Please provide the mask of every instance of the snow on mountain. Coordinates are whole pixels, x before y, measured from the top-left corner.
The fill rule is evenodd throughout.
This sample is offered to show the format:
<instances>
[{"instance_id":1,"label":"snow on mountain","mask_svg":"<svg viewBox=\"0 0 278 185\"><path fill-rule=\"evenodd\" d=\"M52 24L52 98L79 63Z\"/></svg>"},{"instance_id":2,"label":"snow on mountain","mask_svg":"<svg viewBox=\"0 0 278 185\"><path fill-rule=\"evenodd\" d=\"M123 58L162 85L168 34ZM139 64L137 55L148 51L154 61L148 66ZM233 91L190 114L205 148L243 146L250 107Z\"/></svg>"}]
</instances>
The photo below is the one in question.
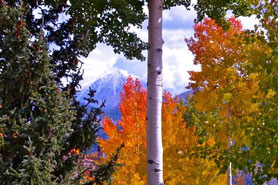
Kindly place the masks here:
<instances>
[{"instance_id":1,"label":"snow on mountain","mask_svg":"<svg viewBox=\"0 0 278 185\"><path fill-rule=\"evenodd\" d=\"M99 101L99 105L103 102L105 101L105 106L104 111L106 116L108 116L114 120L120 119L121 117L120 111L118 106L120 101L120 94L123 90L123 86L129 76L130 76L134 79L137 79L136 78L140 80L140 78L136 76L128 74L126 71L120 70L115 70L110 73L105 75L104 75L95 81L89 86L81 90L77 94L77 100L82 103L84 104L87 102L83 99L88 96L87 95L89 91L90 86L92 90L96 90L96 92L94 98ZM178 95L178 99L184 99L186 103L186 98L188 94L192 94L194 92L190 91L186 91ZM141 84L146 88L146 83L142 81L141 80Z\"/></svg>"},{"instance_id":2,"label":"snow on mountain","mask_svg":"<svg viewBox=\"0 0 278 185\"><path fill-rule=\"evenodd\" d=\"M84 97L87 97L87 95L89 91L89 87L91 87L92 90L96 90L95 96L94 98L100 103L104 102L105 100L105 106L104 110L107 114L105 115L110 116L111 116L115 118L119 118L120 114L118 109L118 105L120 101L120 92L122 92L124 83L125 83L128 77L129 76L130 76L135 79L136 78L140 78L133 75L128 74L126 71L120 70L114 70L113 72L101 77L90 85L91 86L87 87L81 90L77 95L77 100L81 102L81 103L85 103ZM144 81L142 84L145 85Z\"/></svg>"}]
</instances>

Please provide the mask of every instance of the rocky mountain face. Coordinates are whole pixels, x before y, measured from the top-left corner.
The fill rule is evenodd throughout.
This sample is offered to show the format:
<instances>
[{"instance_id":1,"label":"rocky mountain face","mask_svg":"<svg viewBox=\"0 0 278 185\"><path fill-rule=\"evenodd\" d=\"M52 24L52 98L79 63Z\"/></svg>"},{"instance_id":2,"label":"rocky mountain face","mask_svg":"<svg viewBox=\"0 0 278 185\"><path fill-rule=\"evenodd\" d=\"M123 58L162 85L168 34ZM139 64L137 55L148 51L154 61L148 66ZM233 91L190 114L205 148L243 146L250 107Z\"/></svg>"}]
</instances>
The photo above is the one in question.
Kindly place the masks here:
<instances>
[{"instance_id":1,"label":"rocky mountain face","mask_svg":"<svg viewBox=\"0 0 278 185\"><path fill-rule=\"evenodd\" d=\"M96 90L96 92L94 98L100 103L105 102L105 108L103 109L105 113L105 117L106 115L114 120L120 119L120 113L118 105L119 105L120 99L120 94L123 90L123 86L129 76L130 76L135 79L136 78L140 78L135 76L127 74L123 71L120 70L116 70L111 73L107 75L100 78L91 84L90 87L92 90ZM86 103L87 102L83 99L88 96L87 95L89 91L89 87L87 87L83 89L77 94L77 100L82 103ZM146 83L142 82L140 82L144 85Z\"/></svg>"},{"instance_id":2,"label":"rocky mountain face","mask_svg":"<svg viewBox=\"0 0 278 185\"><path fill-rule=\"evenodd\" d=\"M187 102L187 98L188 96L193 94L193 91L191 90L187 91L186 91L178 95L177 95L179 102L182 98L185 102Z\"/></svg>"}]
</instances>

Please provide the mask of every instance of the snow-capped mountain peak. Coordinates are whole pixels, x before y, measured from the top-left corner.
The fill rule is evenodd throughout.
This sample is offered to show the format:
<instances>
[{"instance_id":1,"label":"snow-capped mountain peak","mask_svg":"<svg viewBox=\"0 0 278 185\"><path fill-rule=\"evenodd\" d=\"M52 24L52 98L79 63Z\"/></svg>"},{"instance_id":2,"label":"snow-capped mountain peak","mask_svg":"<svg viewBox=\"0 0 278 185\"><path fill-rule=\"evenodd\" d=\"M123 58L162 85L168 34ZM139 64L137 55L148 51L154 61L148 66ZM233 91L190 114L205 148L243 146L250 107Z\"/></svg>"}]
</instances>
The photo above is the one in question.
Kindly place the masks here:
<instances>
[{"instance_id":1,"label":"snow-capped mountain peak","mask_svg":"<svg viewBox=\"0 0 278 185\"><path fill-rule=\"evenodd\" d=\"M121 70L113 70L112 72L101 77L92 83L90 86L92 90L96 90L95 97L95 99L99 101L99 103L105 101L105 105L106 105L105 109L109 109L117 107L120 101L120 92L122 91L124 83L125 83L129 75L130 76L134 79L137 78L139 79L140 78L129 74L125 71ZM85 103L84 101L84 97L86 97L89 91L89 87L82 89L77 95L77 100L81 102L81 103Z\"/></svg>"},{"instance_id":2,"label":"snow-capped mountain peak","mask_svg":"<svg viewBox=\"0 0 278 185\"><path fill-rule=\"evenodd\" d=\"M129 74L127 71L119 69L114 69L113 71L106 74L105 74L98 79L107 79L111 78L110 79L112 78L116 80L117 79L123 78L121 77L128 78L130 76L134 79L140 79L139 77L132 74Z\"/></svg>"}]
</instances>

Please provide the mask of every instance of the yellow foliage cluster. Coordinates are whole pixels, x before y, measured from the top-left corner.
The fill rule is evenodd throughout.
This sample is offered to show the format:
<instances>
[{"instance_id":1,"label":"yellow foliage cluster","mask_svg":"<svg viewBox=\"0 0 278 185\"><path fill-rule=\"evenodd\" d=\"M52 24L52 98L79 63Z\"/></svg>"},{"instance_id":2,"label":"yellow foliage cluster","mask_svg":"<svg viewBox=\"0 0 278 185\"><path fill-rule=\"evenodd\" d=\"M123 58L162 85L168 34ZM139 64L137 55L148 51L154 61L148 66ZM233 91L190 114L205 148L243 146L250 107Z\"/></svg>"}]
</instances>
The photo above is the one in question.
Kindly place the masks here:
<instances>
[{"instance_id":1,"label":"yellow foliage cluster","mask_svg":"<svg viewBox=\"0 0 278 185\"><path fill-rule=\"evenodd\" d=\"M233 18L228 19L232 27L226 32L212 20L208 18L195 26L196 37L186 41L189 48L195 56L194 63L201 65L202 71L195 71L190 73L192 82L189 86L195 90L193 98L196 103L196 108L198 112L204 112L219 111L220 120L208 120L208 124L203 125L214 138L217 143L221 143L224 148L228 148L228 136L238 144L247 140L245 135L241 129L247 121L251 121L258 112L258 104L257 99L262 96L259 92L259 82L261 77L258 73L246 74L246 68L242 66L250 65L249 61L249 57L246 50L247 46L242 43L244 38L239 35L243 33L241 22ZM267 96L275 95L270 91ZM219 129L213 129L215 124ZM250 50L254 50L254 48L247 48ZM232 132L232 130L237 130L237 132Z\"/></svg>"},{"instance_id":2,"label":"yellow foliage cluster","mask_svg":"<svg viewBox=\"0 0 278 185\"><path fill-rule=\"evenodd\" d=\"M101 162L105 162L120 145L124 143L125 147L121 149L119 161L122 165L118 168L113 176L112 182L116 185L146 185L146 144L145 135L146 121L145 117L146 113L146 90L142 87L138 81L133 81L130 77L124 87L124 92L122 95L122 100L120 107L122 119L115 124L111 119L105 118L103 122L104 130L108 137L108 140L99 139L101 149L106 155ZM172 98L170 93L164 93L164 97L162 117L163 146L164 158L164 180L166 185L205 185L203 184L211 185L218 184L216 185L226 184L226 176L222 175L218 176L218 169L213 161L198 159L193 156L193 148L197 145L195 133L195 128L187 128L185 123L182 117L186 107L179 105L177 98ZM213 140L209 143L213 146Z\"/></svg>"}]
</instances>

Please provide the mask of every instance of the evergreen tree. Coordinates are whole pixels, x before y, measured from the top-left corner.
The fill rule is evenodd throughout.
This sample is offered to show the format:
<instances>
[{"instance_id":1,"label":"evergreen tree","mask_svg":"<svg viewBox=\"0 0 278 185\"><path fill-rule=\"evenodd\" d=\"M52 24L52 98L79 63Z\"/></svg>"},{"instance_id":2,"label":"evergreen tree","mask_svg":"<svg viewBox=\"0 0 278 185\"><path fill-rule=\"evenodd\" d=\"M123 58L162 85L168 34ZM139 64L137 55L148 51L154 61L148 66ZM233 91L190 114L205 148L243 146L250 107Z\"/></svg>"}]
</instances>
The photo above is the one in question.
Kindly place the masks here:
<instances>
[{"instance_id":1,"label":"evergreen tree","mask_svg":"<svg viewBox=\"0 0 278 185\"><path fill-rule=\"evenodd\" d=\"M81 162L82 155L95 143L96 134L99 129L98 121L102 106L97 108L89 104L99 103L93 99L94 91L90 91L87 105L82 105L75 100L75 94L83 75L80 70L81 62L78 58L82 56L86 57L96 46L99 42L111 45L116 53L123 52L128 59L136 58L143 61L142 50L147 48L147 44L143 42L134 34L128 30L131 25L139 27L146 18L142 6L144 2L135 1L118 3L118 1L89 0L71 1L62 0L58 1L38 0L0 0L0 41L0 122L1 126L0 135L1 145L0 152L1 168L0 166L1 176L0 181L4 184L79 184L79 178L84 176L76 172L77 163ZM99 184L108 179L113 171L115 163L120 152L115 150L115 154L108 163L99 167L97 171L90 171L96 177L92 182ZM63 21L62 17L67 17ZM49 45L54 46L49 49Z\"/></svg>"},{"instance_id":2,"label":"evergreen tree","mask_svg":"<svg viewBox=\"0 0 278 185\"><path fill-rule=\"evenodd\" d=\"M28 14L31 10L21 2L14 7L10 6L5 1L0 1L0 162L0 184L82 184L83 170L80 164L82 159L82 153L85 153L95 142L97 130L99 130L98 117L101 113L101 109L93 107L87 112L87 105L81 105L74 100L75 88L81 76L78 71L74 74L72 83L76 83L73 88L61 88L61 80L54 71L60 66L51 64L52 59L49 53L42 24L39 32L33 35L27 20ZM97 171L93 173L98 177L96 183L101 184L103 181L108 179L113 170L117 157L117 153L108 164L103 166ZM88 104L97 102L92 98L95 92L91 91L87 100Z\"/></svg>"}]
</instances>

